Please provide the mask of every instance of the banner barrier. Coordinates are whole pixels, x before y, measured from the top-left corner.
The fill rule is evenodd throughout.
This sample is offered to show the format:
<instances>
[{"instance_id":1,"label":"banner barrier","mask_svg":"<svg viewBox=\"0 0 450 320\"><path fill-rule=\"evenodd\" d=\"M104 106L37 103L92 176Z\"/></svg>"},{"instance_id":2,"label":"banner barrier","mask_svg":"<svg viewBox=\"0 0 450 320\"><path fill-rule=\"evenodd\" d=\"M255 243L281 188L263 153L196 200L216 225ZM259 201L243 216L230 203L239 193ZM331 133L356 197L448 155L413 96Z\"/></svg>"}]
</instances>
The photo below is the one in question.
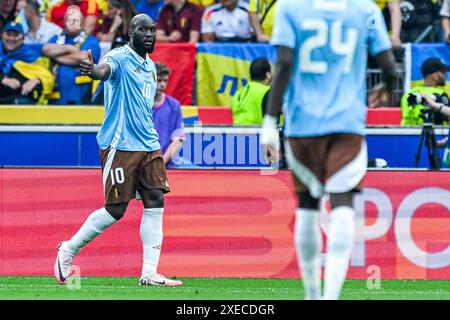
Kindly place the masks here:
<instances>
[{"instance_id":1,"label":"banner barrier","mask_svg":"<svg viewBox=\"0 0 450 320\"><path fill-rule=\"evenodd\" d=\"M299 274L293 242L294 212L297 204L289 171L272 172L253 170L240 171L202 170L169 170L168 175L172 192L166 196L164 219L164 239L159 271L169 276L188 277L298 278ZM356 241L348 277L355 279L450 279L450 172L402 171L369 171L366 177L364 191L355 198L355 205L357 212ZM52 275L57 244L75 233L91 212L103 206L101 170L95 169L0 169L0 229L0 275ZM125 216L83 249L74 261L82 276L140 276L142 255L139 227L143 209L140 202L132 201ZM328 204L324 199L322 206L321 227L323 234L327 235L329 215L326 211Z\"/></svg>"},{"instance_id":2,"label":"banner barrier","mask_svg":"<svg viewBox=\"0 0 450 320\"><path fill-rule=\"evenodd\" d=\"M0 144L5 152L0 153L0 166L99 166L100 162L96 134L99 127L94 126L0 126ZM226 168L259 168L268 166L263 156L263 151L259 141L259 127L210 127L195 125L186 129L186 139L179 153L180 157L174 157L174 163L170 168L197 168L201 169ZM421 127L415 128L368 128L367 133L368 159L380 158L386 160L388 167L393 168L410 168L415 167L415 157L420 142ZM422 145L419 168L429 168L429 163L427 149ZM441 139L448 135L448 128L435 127L436 139ZM442 160L444 150L440 148L439 152Z\"/></svg>"},{"instance_id":3,"label":"banner barrier","mask_svg":"<svg viewBox=\"0 0 450 320\"><path fill-rule=\"evenodd\" d=\"M10 124L35 125L47 124L70 125L101 125L104 118L104 107L96 106L32 106L2 105L0 108L0 124L6 125ZM182 111L183 121L185 125L193 125L199 123L206 125L232 125L234 121L230 107L212 106L207 107L187 106L182 106ZM388 125L396 126L400 125L401 119L401 113L400 108L395 107L367 109L367 125L371 126Z\"/></svg>"}]
</instances>

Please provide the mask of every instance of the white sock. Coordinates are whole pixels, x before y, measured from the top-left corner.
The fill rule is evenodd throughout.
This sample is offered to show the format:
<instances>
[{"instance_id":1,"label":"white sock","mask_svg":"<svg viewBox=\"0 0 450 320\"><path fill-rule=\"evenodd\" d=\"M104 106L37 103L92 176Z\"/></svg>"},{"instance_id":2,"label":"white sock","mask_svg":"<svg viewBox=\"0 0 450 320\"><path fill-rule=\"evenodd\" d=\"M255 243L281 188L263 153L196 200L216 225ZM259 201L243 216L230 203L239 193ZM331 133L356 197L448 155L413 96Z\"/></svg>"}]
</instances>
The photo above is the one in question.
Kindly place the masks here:
<instances>
[{"instance_id":1,"label":"white sock","mask_svg":"<svg viewBox=\"0 0 450 320\"><path fill-rule=\"evenodd\" d=\"M150 208L144 210L140 228L140 235L143 246L143 260L142 277L148 277L149 275L157 273L157 268L160 256L161 248L163 237L163 216L164 208Z\"/></svg>"},{"instance_id":2,"label":"white sock","mask_svg":"<svg viewBox=\"0 0 450 320\"><path fill-rule=\"evenodd\" d=\"M322 238L319 221L320 213L318 210L300 208L296 210L295 239L295 245L300 268L302 275L306 298L308 300L318 300L321 296L321 260Z\"/></svg>"},{"instance_id":3,"label":"white sock","mask_svg":"<svg viewBox=\"0 0 450 320\"><path fill-rule=\"evenodd\" d=\"M64 243L64 248L74 255L78 254L81 248L91 241L97 236L103 232L106 228L117 222L105 209L106 208L102 208L95 211L89 216L85 222L73 237L69 240Z\"/></svg>"},{"instance_id":4,"label":"white sock","mask_svg":"<svg viewBox=\"0 0 450 320\"><path fill-rule=\"evenodd\" d=\"M324 299L329 300L338 300L342 286L345 280L349 265L351 252L354 242L354 238L355 232L354 228L355 222L354 223L355 211L351 207L345 206L340 206L331 211L331 221L328 236L328 246L325 270L325 288Z\"/></svg>"}]
</instances>

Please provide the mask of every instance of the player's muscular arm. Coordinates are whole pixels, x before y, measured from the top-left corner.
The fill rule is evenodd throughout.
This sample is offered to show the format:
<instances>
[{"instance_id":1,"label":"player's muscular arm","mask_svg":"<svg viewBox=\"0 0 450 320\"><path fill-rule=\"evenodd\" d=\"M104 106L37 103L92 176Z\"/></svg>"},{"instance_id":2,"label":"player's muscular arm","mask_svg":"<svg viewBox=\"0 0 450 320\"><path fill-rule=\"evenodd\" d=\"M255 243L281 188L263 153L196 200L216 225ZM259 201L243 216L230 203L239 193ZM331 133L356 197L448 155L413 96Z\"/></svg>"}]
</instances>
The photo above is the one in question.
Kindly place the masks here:
<instances>
[{"instance_id":1,"label":"player's muscular arm","mask_svg":"<svg viewBox=\"0 0 450 320\"><path fill-rule=\"evenodd\" d=\"M383 82L382 84L374 88L371 94L369 95L368 104L369 107L378 107L387 103L393 91L396 74L396 64L394 56L392 50L388 50L375 56L375 59L379 66L382 70Z\"/></svg>"},{"instance_id":2,"label":"player's muscular arm","mask_svg":"<svg viewBox=\"0 0 450 320\"><path fill-rule=\"evenodd\" d=\"M271 90L269 97L269 103L265 114L278 118L282 107L282 101L283 95L288 85L289 80L291 75L291 71L293 62L293 49L283 46L279 46L277 51L278 57L275 69L275 73Z\"/></svg>"},{"instance_id":3,"label":"player's muscular arm","mask_svg":"<svg viewBox=\"0 0 450 320\"><path fill-rule=\"evenodd\" d=\"M110 66L106 63L102 63L98 65L95 65L92 56L90 49L89 51L88 49L87 60L83 60L80 64L80 70L81 74L89 76L91 79L96 80L100 80L104 81L108 79L110 75L111 71L111 70Z\"/></svg>"},{"instance_id":4,"label":"player's muscular arm","mask_svg":"<svg viewBox=\"0 0 450 320\"><path fill-rule=\"evenodd\" d=\"M389 94L391 94L394 88L394 83L396 75L396 64L394 55L392 50L388 50L377 55L375 58L380 68L382 69L383 79L385 87Z\"/></svg>"},{"instance_id":5,"label":"player's muscular arm","mask_svg":"<svg viewBox=\"0 0 450 320\"><path fill-rule=\"evenodd\" d=\"M283 103L282 98L291 76L291 71L293 63L293 49L283 46L279 46L277 51L278 55L272 87L269 96L269 103L263 120L263 124L261 132L260 141L264 147L264 153L266 161L270 162L275 161L279 161L280 157L279 151L280 149L280 143L279 132L277 126L278 119Z\"/></svg>"},{"instance_id":6,"label":"player's muscular arm","mask_svg":"<svg viewBox=\"0 0 450 320\"><path fill-rule=\"evenodd\" d=\"M109 65L105 63L102 63L98 65L93 65L90 73L84 73L82 72L82 74L88 75L91 79L96 80L100 80L104 81L108 79L111 72L111 69ZM80 65L80 70L82 70L81 66L84 62Z\"/></svg>"}]
</instances>

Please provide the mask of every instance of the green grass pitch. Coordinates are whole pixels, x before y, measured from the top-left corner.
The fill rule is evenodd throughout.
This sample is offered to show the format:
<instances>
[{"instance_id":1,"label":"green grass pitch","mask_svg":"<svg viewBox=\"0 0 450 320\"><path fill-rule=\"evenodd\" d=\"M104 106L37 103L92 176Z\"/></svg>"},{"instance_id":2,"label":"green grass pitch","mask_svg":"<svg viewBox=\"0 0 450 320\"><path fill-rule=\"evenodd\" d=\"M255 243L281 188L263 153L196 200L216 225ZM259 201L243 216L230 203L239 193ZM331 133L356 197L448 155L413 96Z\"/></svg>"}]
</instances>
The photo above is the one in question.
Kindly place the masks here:
<instances>
[{"instance_id":1,"label":"green grass pitch","mask_svg":"<svg viewBox=\"0 0 450 320\"><path fill-rule=\"evenodd\" d=\"M120 277L81 277L78 288L74 285L73 289L58 284L53 277L10 277L2 276L0 280L0 299L19 299L23 300L32 299L61 300L65 299L76 300L87 300L91 299L104 300L112 299L119 300L131 299L135 300L144 299L155 300L159 299L168 300L300 300L304 298L303 290L300 280L296 279L235 279L213 278L183 278L184 285L180 287L141 287L137 285L138 278ZM368 289L366 280L347 280L344 286L341 297L346 300L373 300L402 299L406 300L441 299L450 300L450 281L381 280L379 288Z\"/></svg>"}]
</instances>

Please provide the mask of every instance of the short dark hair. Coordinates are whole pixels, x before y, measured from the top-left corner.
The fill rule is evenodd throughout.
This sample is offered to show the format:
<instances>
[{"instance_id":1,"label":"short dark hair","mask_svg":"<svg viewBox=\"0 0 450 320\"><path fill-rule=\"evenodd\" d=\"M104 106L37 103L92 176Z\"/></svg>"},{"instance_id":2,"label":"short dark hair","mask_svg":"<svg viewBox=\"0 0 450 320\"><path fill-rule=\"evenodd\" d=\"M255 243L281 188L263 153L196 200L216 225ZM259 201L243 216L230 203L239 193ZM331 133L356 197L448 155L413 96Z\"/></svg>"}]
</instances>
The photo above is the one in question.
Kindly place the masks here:
<instances>
[{"instance_id":1,"label":"short dark hair","mask_svg":"<svg viewBox=\"0 0 450 320\"><path fill-rule=\"evenodd\" d=\"M449 70L449 66L448 66L439 58L435 57L427 59L423 64L422 63L421 69L423 76L426 77L434 73L439 71L446 72Z\"/></svg>"},{"instance_id":2,"label":"short dark hair","mask_svg":"<svg viewBox=\"0 0 450 320\"><path fill-rule=\"evenodd\" d=\"M266 58L259 58L253 61L252 62L250 68L250 74L251 80L261 81L265 79L266 78L266 74L267 72L271 72L271 65L268 59Z\"/></svg>"},{"instance_id":3,"label":"short dark hair","mask_svg":"<svg viewBox=\"0 0 450 320\"><path fill-rule=\"evenodd\" d=\"M165 64L157 62L155 62L156 68L157 76L166 76L170 75L171 71Z\"/></svg>"}]
</instances>

